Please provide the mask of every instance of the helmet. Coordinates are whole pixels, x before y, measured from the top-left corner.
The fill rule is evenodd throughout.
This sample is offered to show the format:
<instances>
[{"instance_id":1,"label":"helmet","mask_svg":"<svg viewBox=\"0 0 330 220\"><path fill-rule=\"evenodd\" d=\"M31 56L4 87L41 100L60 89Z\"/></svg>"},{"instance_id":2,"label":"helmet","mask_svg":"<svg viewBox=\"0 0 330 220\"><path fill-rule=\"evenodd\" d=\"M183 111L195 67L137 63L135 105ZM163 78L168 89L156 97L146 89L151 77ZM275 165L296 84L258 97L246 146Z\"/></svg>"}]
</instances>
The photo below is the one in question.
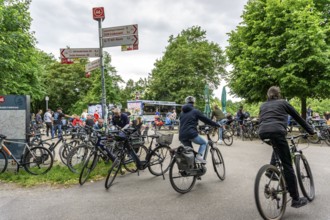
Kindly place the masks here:
<instances>
[{"instance_id":1,"label":"helmet","mask_svg":"<svg viewBox=\"0 0 330 220\"><path fill-rule=\"evenodd\" d=\"M191 96L189 96L185 98L185 102L188 103L195 103L196 100L195 97Z\"/></svg>"}]
</instances>

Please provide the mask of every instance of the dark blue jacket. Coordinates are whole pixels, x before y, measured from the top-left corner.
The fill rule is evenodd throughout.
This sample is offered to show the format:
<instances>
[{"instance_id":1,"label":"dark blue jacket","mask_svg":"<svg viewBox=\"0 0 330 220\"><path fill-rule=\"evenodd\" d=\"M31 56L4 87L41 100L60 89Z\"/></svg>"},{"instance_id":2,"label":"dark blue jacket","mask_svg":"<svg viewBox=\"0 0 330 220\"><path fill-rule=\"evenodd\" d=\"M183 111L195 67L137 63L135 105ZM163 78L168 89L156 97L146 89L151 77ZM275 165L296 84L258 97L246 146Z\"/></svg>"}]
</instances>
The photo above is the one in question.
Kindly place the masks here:
<instances>
[{"instance_id":1,"label":"dark blue jacket","mask_svg":"<svg viewBox=\"0 0 330 220\"><path fill-rule=\"evenodd\" d=\"M120 113L122 114L118 117L114 115L112 119L113 126L114 125L116 125L120 127L121 128L122 128L126 125L130 123L129 119L127 115L123 113Z\"/></svg>"},{"instance_id":2,"label":"dark blue jacket","mask_svg":"<svg viewBox=\"0 0 330 220\"><path fill-rule=\"evenodd\" d=\"M198 136L198 132L197 128L198 124L198 120L210 125L219 127L219 125L215 122L205 116L198 110L194 108L192 104L187 104L182 107L182 112L180 116L180 122L179 139L181 142L185 141L190 140Z\"/></svg>"}]
</instances>

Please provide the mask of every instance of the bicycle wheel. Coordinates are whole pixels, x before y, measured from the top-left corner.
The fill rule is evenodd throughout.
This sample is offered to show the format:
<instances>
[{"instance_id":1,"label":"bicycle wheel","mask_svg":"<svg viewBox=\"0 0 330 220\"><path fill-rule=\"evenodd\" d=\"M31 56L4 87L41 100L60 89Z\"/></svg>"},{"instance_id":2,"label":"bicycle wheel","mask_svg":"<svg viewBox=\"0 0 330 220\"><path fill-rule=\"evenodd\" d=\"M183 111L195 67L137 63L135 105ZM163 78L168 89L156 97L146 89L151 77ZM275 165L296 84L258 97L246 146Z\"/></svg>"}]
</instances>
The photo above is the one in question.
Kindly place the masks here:
<instances>
[{"instance_id":1,"label":"bicycle wheel","mask_svg":"<svg viewBox=\"0 0 330 220\"><path fill-rule=\"evenodd\" d=\"M183 194L189 192L193 187L196 181L196 177L195 175L191 175L189 172L182 170L180 170L177 163L175 157L170 164L169 173L169 177L171 185L175 191L176 191Z\"/></svg>"},{"instance_id":2,"label":"bicycle wheel","mask_svg":"<svg viewBox=\"0 0 330 220\"><path fill-rule=\"evenodd\" d=\"M226 144L224 145L231 146L233 142L233 136L234 135L230 134L229 133L226 129L223 133L223 142Z\"/></svg>"},{"instance_id":3,"label":"bicycle wheel","mask_svg":"<svg viewBox=\"0 0 330 220\"><path fill-rule=\"evenodd\" d=\"M68 143L66 142L60 146L59 151L59 155L61 160L64 165L67 165L67 158L70 151L77 146L78 146L79 142L78 140L74 140Z\"/></svg>"},{"instance_id":4,"label":"bicycle wheel","mask_svg":"<svg viewBox=\"0 0 330 220\"><path fill-rule=\"evenodd\" d=\"M91 151L84 163L83 167L80 173L79 180L80 185L83 185L86 181L88 178L90 173L93 171L97 164L98 160L98 158L97 151Z\"/></svg>"},{"instance_id":5,"label":"bicycle wheel","mask_svg":"<svg viewBox=\"0 0 330 220\"><path fill-rule=\"evenodd\" d=\"M38 175L47 173L52 167L53 163L53 157L50 151L44 147L38 146L37 147L33 147L26 151L25 155L23 157L22 165L27 172L34 175Z\"/></svg>"},{"instance_id":6,"label":"bicycle wheel","mask_svg":"<svg viewBox=\"0 0 330 220\"><path fill-rule=\"evenodd\" d=\"M0 151L0 173L3 173L6 169L8 164L8 160L6 155L2 150L1 148Z\"/></svg>"},{"instance_id":7,"label":"bicycle wheel","mask_svg":"<svg viewBox=\"0 0 330 220\"><path fill-rule=\"evenodd\" d=\"M295 157L295 161L297 176L300 187L303 194L309 201L312 201L314 199L315 195L315 191L313 178L311 170L308 162L305 156L303 155L298 155Z\"/></svg>"},{"instance_id":8,"label":"bicycle wheel","mask_svg":"<svg viewBox=\"0 0 330 220\"><path fill-rule=\"evenodd\" d=\"M87 157L89 150L89 146L86 144L81 144L71 150L67 157L67 164L66 164L70 171L74 173L80 173L83 166L84 162Z\"/></svg>"},{"instance_id":9,"label":"bicycle wheel","mask_svg":"<svg viewBox=\"0 0 330 220\"><path fill-rule=\"evenodd\" d=\"M108 189L111 187L117 175L121 168L121 158L116 158L116 159L113 163L109 171L108 170L108 174L105 182L105 188Z\"/></svg>"},{"instance_id":10,"label":"bicycle wheel","mask_svg":"<svg viewBox=\"0 0 330 220\"><path fill-rule=\"evenodd\" d=\"M308 135L307 140L311 143L316 144L320 142L320 140L318 134L313 134L315 135Z\"/></svg>"},{"instance_id":11,"label":"bicycle wheel","mask_svg":"<svg viewBox=\"0 0 330 220\"><path fill-rule=\"evenodd\" d=\"M286 187L283 176L281 175L279 170L274 166L267 164L260 168L258 172L255 180L254 191L256 205L259 213L264 219L272 219L276 220L281 219L285 212L286 206L286 200L287 194Z\"/></svg>"},{"instance_id":12,"label":"bicycle wheel","mask_svg":"<svg viewBox=\"0 0 330 220\"><path fill-rule=\"evenodd\" d=\"M136 162L132 157L130 154L125 154L125 156L123 164L124 168L129 172L133 173L137 172L138 168L137 167ZM136 154L140 160L144 160L146 157L148 150L144 145L136 145L132 147Z\"/></svg>"},{"instance_id":13,"label":"bicycle wheel","mask_svg":"<svg viewBox=\"0 0 330 220\"><path fill-rule=\"evenodd\" d=\"M212 161L214 170L221 181L225 179L225 164L221 153L219 149L215 147L216 148L211 149Z\"/></svg>"},{"instance_id":14,"label":"bicycle wheel","mask_svg":"<svg viewBox=\"0 0 330 220\"><path fill-rule=\"evenodd\" d=\"M211 130L211 132L210 137L212 141L213 142L217 142L219 139L219 129L215 127Z\"/></svg>"},{"instance_id":15,"label":"bicycle wheel","mask_svg":"<svg viewBox=\"0 0 330 220\"><path fill-rule=\"evenodd\" d=\"M149 158L146 160L150 162L149 163L148 170L149 168L150 173L156 176L159 176L168 171L171 160L171 157L170 152L171 148L169 146L165 145L160 145L151 152Z\"/></svg>"}]
</instances>

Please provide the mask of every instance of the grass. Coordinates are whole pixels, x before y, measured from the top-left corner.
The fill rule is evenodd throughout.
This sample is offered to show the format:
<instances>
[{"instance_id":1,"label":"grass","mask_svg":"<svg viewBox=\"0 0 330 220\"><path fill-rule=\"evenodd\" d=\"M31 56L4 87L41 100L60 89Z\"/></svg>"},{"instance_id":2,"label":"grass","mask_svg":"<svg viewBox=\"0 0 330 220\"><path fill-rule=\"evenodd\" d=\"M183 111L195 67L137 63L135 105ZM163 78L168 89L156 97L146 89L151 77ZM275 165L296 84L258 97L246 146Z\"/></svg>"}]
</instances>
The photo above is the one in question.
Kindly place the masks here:
<instances>
[{"instance_id":1,"label":"grass","mask_svg":"<svg viewBox=\"0 0 330 220\"><path fill-rule=\"evenodd\" d=\"M32 175L26 172L24 168L20 168L19 173L13 172L8 170L0 175L0 182L17 184L19 186L28 187L46 185L67 187L68 186L79 184L79 173L73 173L65 166L61 164L54 164L51 170L47 173L43 175ZM91 172L88 181L95 181L103 179L106 176L111 165L111 163L106 164L101 160L97 165L95 169Z\"/></svg>"}]
</instances>

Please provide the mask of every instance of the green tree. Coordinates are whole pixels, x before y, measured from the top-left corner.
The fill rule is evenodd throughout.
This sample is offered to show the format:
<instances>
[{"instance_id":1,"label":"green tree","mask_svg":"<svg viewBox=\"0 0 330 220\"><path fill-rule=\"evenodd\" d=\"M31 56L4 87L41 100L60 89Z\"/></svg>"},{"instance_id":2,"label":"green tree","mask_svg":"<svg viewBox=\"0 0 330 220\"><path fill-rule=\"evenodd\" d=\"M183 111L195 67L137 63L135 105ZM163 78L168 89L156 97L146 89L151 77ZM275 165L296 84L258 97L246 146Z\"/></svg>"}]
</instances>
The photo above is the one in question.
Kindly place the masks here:
<instances>
[{"instance_id":1,"label":"green tree","mask_svg":"<svg viewBox=\"0 0 330 220\"><path fill-rule=\"evenodd\" d=\"M32 33L29 32L31 24L31 18L28 11L31 0L0 0L0 65L1 75L0 94L19 94L30 95L33 100L39 100L43 98L44 88L41 84L40 75L39 76L40 70L38 64L38 52L35 48L36 41Z\"/></svg>"},{"instance_id":2,"label":"green tree","mask_svg":"<svg viewBox=\"0 0 330 220\"><path fill-rule=\"evenodd\" d=\"M289 98L296 97L301 100L301 108L303 115L305 115L307 98L326 98L330 91L330 71L329 46L326 42L326 32L328 27L322 26L322 14L314 8L313 0L250 0L246 6L242 16L243 20L241 24L233 31L229 35L229 45L227 48L227 54L232 65L233 69L227 77L231 91L241 97L245 98L247 102L256 102L264 100L267 89L271 86L275 85L280 86L283 96Z\"/></svg>"},{"instance_id":3,"label":"green tree","mask_svg":"<svg viewBox=\"0 0 330 220\"><path fill-rule=\"evenodd\" d=\"M202 30L200 26L194 26L185 30L184 30L176 37L170 36L169 43L163 56L161 59L156 61L154 68L149 76L149 84L146 92L146 96L155 100L174 101L178 103L182 103L185 97L189 95L195 96L200 107L202 108L204 104L204 86L207 84L211 85L217 88L220 83L220 74L225 73L225 68L226 60L223 51L217 43L209 42L206 38L206 31Z\"/></svg>"}]
</instances>

